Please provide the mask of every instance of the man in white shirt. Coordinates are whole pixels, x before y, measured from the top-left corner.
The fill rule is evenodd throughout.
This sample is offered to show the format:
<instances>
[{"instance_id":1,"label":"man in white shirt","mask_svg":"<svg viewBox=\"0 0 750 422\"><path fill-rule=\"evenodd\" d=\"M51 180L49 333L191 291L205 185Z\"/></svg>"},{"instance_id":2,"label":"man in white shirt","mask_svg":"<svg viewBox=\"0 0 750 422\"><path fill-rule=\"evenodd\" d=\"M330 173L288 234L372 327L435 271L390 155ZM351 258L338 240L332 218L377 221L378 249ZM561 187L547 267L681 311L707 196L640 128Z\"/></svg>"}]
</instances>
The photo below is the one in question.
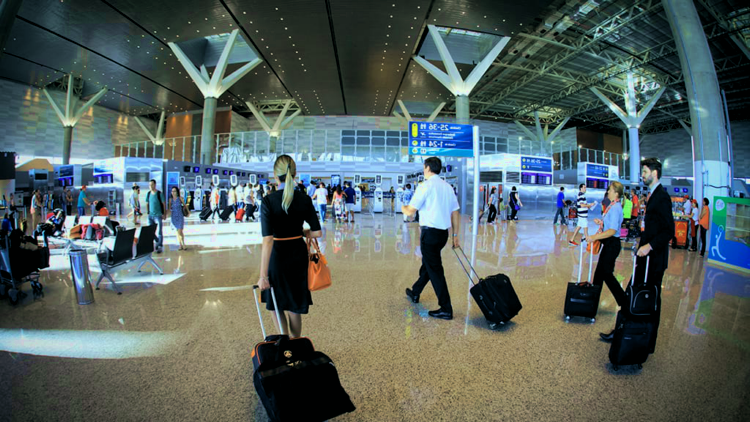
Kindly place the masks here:
<instances>
[{"instance_id":1,"label":"man in white shirt","mask_svg":"<svg viewBox=\"0 0 750 422\"><path fill-rule=\"evenodd\" d=\"M402 214L410 216L420 212L420 247L422 254L422 265L419 272L419 277L412 287L406 289L406 295L415 303L419 303L419 297L427 282L431 281L441 308L427 313L432 317L449 320L453 318L453 311L442 264L441 251L446 244L450 236L449 229L452 229L453 248L460 246L458 234L460 217L458 202L453 188L438 176L442 168L442 163L438 157L429 157L424 162L424 174L425 182L418 187L408 205L402 206Z\"/></svg>"}]
</instances>

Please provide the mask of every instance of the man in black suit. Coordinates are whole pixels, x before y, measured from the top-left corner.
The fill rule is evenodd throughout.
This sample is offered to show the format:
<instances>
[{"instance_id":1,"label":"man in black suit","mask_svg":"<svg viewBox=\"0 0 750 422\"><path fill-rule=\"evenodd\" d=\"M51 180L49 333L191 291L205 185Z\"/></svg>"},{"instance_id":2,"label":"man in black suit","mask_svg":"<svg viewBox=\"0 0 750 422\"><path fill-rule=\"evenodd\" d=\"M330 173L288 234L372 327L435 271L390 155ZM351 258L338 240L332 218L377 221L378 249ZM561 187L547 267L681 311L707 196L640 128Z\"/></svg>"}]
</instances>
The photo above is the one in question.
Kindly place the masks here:
<instances>
[{"instance_id":1,"label":"man in black suit","mask_svg":"<svg viewBox=\"0 0 750 422\"><path fill-rule=\"evenodd\" d=\"M669 243L675 234L675 226L672 211L672 204L668 192L661 186L662 164L655 158L648 158L640 162L642 168L641 175L643 181L649 188L646 205L645 215L642 224L642 233L639 245L635 280L644 280L646 265L646 256L650 257L647 283L656 285L658 291L657 298L657 311L648 318L653 324L653 333L649 347L650 354L654 352L660 318L661 304L661 289L663 275L668 266L669 256ZM602 340L611 341L614 335L614 330L608 334L600 333ZM627 311L627 307L622 309Z\"/></svg>"}]
</instances>

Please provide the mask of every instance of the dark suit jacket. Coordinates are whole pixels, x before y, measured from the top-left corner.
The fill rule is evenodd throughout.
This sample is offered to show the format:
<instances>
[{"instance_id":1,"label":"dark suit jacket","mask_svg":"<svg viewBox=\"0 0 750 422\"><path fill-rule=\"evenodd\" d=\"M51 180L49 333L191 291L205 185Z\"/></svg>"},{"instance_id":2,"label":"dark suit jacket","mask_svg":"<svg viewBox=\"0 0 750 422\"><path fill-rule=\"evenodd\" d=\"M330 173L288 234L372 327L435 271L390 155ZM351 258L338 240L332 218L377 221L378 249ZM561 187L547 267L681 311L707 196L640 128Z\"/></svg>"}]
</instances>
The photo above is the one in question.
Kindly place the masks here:
<instances>
[{"instance_id":1,"label":"dark suit jacket","mask_svg":"<svg viewBox=\"0 0 750 422\"><path fill-rule=\"evenodd\" d=\"M669 251L669 245L671 240L675 235L675 225L672 213L672 204L669 195L660 184L651 195L646 205L645 222L645 231L641 234L640 247L649 244L653 250L649 253L650 259L650 267L649 274L653 271L664 271L668 267Z\"/></svg>"}]
</instances>

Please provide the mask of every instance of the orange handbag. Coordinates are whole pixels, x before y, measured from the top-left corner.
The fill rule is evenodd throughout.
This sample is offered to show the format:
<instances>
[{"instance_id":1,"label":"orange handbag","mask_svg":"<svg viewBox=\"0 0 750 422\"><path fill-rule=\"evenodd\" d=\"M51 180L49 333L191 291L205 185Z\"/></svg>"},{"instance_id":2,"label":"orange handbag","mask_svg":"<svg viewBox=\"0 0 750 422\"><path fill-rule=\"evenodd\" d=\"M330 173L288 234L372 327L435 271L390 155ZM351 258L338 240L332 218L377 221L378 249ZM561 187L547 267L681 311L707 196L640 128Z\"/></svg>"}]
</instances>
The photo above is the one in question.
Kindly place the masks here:
<instances>
[{"instance_id":1,"label":"orange handbag","mask_svg":"<svg viewBox=\"0 0 750 422\"><path fill-rule=\"evenodd\" d=\"M309 258L308 275L308 287L310 291L318 291L330 287L332 283L330 271L327 265L327 261L324 255L321 252L317 240L313 238L308 238L307 242ZM314 251L311 253L311 247L314 247Z\"/></svg>"},{"instance_id":2,"label":"orange handbag","mask_svg":"<svg viewBox=\"0 0 750 422\"><path fill-rule=\"evenodd\" d=\"M601 246L601 241L597 240L596 240L592 242L587 242L587 249L586 247L587 252L594 254L598 254L601 252L602 244ZM595 234L598 234L602 232L601 229Z\"/></svg>"}]
</instances>

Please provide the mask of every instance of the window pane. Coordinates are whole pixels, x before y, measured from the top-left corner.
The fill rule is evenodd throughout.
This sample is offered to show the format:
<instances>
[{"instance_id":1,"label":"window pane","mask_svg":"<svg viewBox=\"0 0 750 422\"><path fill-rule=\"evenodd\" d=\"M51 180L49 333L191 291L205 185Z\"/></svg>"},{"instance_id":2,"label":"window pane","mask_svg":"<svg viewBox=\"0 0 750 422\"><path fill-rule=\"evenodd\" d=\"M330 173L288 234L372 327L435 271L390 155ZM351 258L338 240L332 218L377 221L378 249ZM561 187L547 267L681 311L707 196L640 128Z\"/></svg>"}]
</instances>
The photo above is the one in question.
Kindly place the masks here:
<instances>
[{"instance_id":1,"label":"window pane","mask_svg":"<svg viewBox=\"0 0 750 422\"><path fill-rule=\"evenodd\" d=\"M354 161L355 152L355 148L352 144L351 146L347 145L341 147L341 157L342 161Z\"/></svg>"},{"instance_id":2,"label":"window pane","mask_svg":"<svg viewBox=\"0 0 750 422\"><path fill-rule=\"evenodd\" d=\"M365 145L359 144L359 140L363 138L357 138L358 144L356 148L356 157L355 161L371 161L371 153L369 145ZM367 138L368 144L369 142L369 138Z\"/></svg>"},{"instance_id":3,"label":"window pane","mask_svg":"<svg viewBox=\"0 0 750 422\"><path fill-rule=\"evenodd\" d=\"M298 157L300 161L311 161L312 159L311 150L312 130L298 130L297 133L297 151Z\"/></svg>"},{"instance_id":4,"label":"window pane","mask_svg":"<svg viewBox=\"0 0 750 422\"><path fill-rule=\"evenodd\" d=\"M385 138L379 137L373 137L371 141L373 146L381 146L385 145Z\"/></svg>"},{"instance_id":5,"label":"window pane","mask_svg":"<svg viewBox=\"0 0 750 422\"><path fill-rule=\"evenodd\" d=\"M380 162L384 162L385 160L385 148L381 146L373 146L372 148L371 155L371 159L368 161Z\"/></svg>"},{"instance_id":6,"label":"window pane","mask_svg":"<svg viewBox=\"0 0 750 422\"><path fill-rule=\"evenodd\" d=\"M400 151L400 147L395 147L389 146L387 147L386 148L386 161L391 162L399 162L401 157Z\"/></svg>"},{"instance_id":7,"label":"window pane","mask_svg":"<svg viewBox=\"0 0 750 422\"><path fill-rule=\"evenodd\" d=\"M325 130L314 130L312 137L312 150L313 160L324 160L323 154L325 153Z\"/></svg>"}]
</instances>

